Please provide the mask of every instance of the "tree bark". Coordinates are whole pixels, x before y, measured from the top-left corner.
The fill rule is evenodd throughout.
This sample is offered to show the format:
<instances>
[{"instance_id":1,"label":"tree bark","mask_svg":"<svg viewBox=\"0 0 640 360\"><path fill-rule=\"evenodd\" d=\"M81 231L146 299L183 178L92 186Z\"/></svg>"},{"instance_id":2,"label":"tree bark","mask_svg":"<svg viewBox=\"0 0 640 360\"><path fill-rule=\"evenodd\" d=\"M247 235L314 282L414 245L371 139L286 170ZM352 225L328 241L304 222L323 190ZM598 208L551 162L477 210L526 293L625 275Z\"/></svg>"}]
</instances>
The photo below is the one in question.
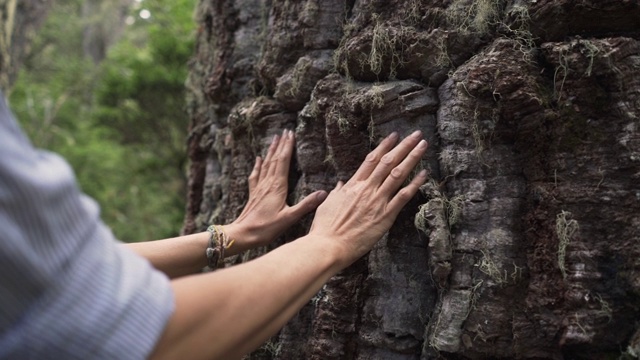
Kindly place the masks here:
<instances>
[{"instance_id":1,"label":"tree bark","mask_svg":"<svg viewBox=\"0 0 640 360\"><path fill-rule=\"evenodd\" d=\"M590 0L443 0L337 1L201 0L197 10L198 44L188 83L191 120L189 143L190 166L188 204L184 233L205 229L207 224L232 222L247 199L247 178L255 157L263 152L272 136L284 128L296 129L297 155L290 176L292 203L319 189L330 190L338 180L347 180L377 141L394 130L403 135L420 128L431 144L421 166L429 169L432 177L370 254L334 278L268 343L248 359L602 358L640 355L640 171L640 26L640 6L636 1ZM249 260L306 232L310 222L308 217L272 246L228 260L230 264Z\"/></svg>"},{"instance_id":2,"label":"tree bark","mask_svg":"<svg viewBox=\"0 0 640 360\"><path fill-rule=\"evenodd\" d=\"M25 56L28 52L29 44L35 32L45 19L49 9L52 4L52 0L0 0L0 89L6 92L10 90L11 86L15 80L20 65Z\"/></svg>"}]
</instances>

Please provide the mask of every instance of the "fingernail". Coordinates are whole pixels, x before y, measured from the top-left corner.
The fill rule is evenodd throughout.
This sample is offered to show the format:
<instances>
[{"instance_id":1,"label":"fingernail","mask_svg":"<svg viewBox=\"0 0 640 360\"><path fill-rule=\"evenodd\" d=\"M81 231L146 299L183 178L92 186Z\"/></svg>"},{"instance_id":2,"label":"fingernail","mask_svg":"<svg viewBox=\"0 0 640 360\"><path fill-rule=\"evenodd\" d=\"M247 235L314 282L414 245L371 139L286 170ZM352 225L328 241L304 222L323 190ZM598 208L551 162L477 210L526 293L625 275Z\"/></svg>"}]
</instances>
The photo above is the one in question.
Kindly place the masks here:
<instances>
[{"instance_id":1,"label":"fingernail","mask_svg":"<svg viewBox=\"0 0 640 360\"><path fill-rule=\"evenodd\" d=\"M278 141L278 136L277 134L273 136L272 143L274 143Z\"/></svg>"},{"instance_id":2,"label":"fingernail","mask_svg":"<svg viewBox=\"0 0 640 360\"><path fill-rule=\"evenodd\" d=\"M415 138L420 138L422 134L421 131L417 130L413 132L410 136L410 137Z\"/></svg>"},{"instance_id":3,"label":"fingernail","mask_svg":"<svg viewBox=\"0 0 640 360\"><path fill-rule=\"evenodd\" d=\"M423 140L420 141L416 147L417 149L421 150L427 147L427 141L423 139Z\"/></svg>"},{"instance_id":4,"label":"fingernail","mask_svg":"<svg viewBox=\"0 0 640 360\"><path fill-rule=\"evenodd\" d=\"M326 191L320 191L316 196L318 201L322 202L323 201L327 198L328 194Z\"/></svg>"},{"instance_id":5,"label":"fingernail","mask_svg":"<svg viewBox=\"0 0 640 360\"><path fill-rule=\"evenodd\" d=\"M392 140L396 140L398 137L398 133L394 131L395 132L392 132L389 136L388 134L388 139Z\"/></svg>"},{"instance_id":6,"label":"fingernail","mask_svg":"<svg viewBox=\"0 0 640 360\"><path fill-rule=\"evenodd\" d=\"M424 169L420 171L417 176L421 177L425 177L426 179L427 175L427 171L428 170Z\"/></svg>"},{"instance_id":7,"label":"fingernail","mask_svg":"<svg viewBox=\"0 0 640 360\"><path fill-rule=\"evenodd\" d=\"M294 132L291 130L289 130L288 135L290 139L293 139L294 135Z\"/></svg>"}]
</instances>

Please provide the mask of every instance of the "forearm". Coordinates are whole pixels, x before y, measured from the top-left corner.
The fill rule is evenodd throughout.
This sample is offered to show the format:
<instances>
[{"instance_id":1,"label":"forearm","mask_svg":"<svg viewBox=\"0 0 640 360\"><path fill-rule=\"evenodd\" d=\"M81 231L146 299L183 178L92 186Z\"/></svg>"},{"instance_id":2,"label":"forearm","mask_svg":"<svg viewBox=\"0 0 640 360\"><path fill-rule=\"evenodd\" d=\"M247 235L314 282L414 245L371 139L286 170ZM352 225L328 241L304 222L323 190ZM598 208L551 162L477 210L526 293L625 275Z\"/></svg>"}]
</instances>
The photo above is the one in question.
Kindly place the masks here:
<instances>
[{"instance_id":1,"label":"forearm","mask_svg":"<svg viewBox=\"0 0 640 360\"><path fill-rule=\"evenodd\" d=\"M125 246L139 255L146 258L155 268L165 273L168 277L173 278L197 273L203 269L207 264L207 260L205 252L210 236L209 232L203 232L179 237L160 240L136 243L124 244Z\"/></svg>"},{"instance_id":2,"label":"forearm","mask_svg":"<svg viewBox=\"0 0 640 360\"><path fill-rule=\"evenodd\" d=\"M157 359L189 358L194 359L232 359L239 358L254 349L276 332L311 298L330 277L368 251L392 225L399 212L417 192L426 179L427 173L422 169L407 186L401 187L410 172L422 158L427 147L419 132L415 132L396 146L397 134L393 134L382 141L375 150L368 154L364 163L347 183L340 182L318 208L308 236L282 246L256 260L217 272L177 279L172 282L177 307L151 357Z\"/></svg>"},{"instance_id":3,"label":"forearm","mask_svg":"<svg viewBox=\"0 0 640 360\"><path fill-rule=\"evenodd\" d=\"M326 239L305 237L281 247L251 262L212 273L178 279L172 282L176 301L176 309L152 358L165 359L180 357L194 359L231 359L238 358L256 348L281 328L321 287L326 281L344 266L337 255L326 250Z\"/></svg>"},{"instance_id":4,"label":"forearm","mask_svg":"<svg viewBox=\"0 0 640 360\"><path fill-rule=\"evenodd\" d=\"M207 260L205 251L208 246L211 235L208 231L194 234L161 240L124 244L128 248L148 260L157 269L163 272L172 279L182 276L194 274L200 272L207 264ZM225 256L235 255L250 248L247 242L249 236L246 231L232 224L224 227L224 230L230 239L234 240L233 245L225 251Z\"/></svg>"}]
</instances>

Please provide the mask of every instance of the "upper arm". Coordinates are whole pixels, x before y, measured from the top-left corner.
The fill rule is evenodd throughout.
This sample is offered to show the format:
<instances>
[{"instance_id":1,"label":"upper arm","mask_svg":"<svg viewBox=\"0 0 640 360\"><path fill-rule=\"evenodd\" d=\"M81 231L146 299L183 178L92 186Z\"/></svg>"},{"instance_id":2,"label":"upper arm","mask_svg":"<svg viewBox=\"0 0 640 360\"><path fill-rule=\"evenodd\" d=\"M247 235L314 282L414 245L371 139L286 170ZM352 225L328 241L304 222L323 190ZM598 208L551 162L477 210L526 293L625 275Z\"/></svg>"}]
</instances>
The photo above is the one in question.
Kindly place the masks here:
<instances>
[{"instance_id":1,"label":"upper arm","mask_svg":"<svg viewBox=\"0 0 640 360\"><path fill-rule=\"evenodd\" d=\"M173 296L168 279L150 267L148 262L121 248L116 244L110 231L101 221L97 204L82 194L67 163L59 156L34 149L22 135L0 96L0 202L0 239L0 332L0 358L144 358L150 353L173 311Z\"/></svg>"}]
</instances>

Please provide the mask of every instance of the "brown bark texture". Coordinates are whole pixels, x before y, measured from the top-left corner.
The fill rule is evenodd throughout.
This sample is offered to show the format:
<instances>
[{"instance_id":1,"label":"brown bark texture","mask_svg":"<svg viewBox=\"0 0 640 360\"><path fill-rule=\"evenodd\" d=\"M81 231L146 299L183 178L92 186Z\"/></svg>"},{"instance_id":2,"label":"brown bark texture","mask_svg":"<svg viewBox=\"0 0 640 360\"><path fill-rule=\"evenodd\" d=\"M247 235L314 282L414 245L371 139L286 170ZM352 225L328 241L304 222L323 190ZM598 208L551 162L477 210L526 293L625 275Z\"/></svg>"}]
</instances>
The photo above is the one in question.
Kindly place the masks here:
<instances>
[{"instance_id":1,"label":"brown bark texture","mask_svg":"<svg viewBox=\"0 0 640 360\"><path fill-rule=\"evenodd\" d=\"M330 190L338 180L347 180L377 141L394 130L403 135L422 129L431 146L420 167L428 168L432 177L370 254L333 278L281 331L248 359L419 359L544 358L548 359L635 358L640 354L640 38L640 4L633 0L298 0L201 0L197 8L198 40L188 83L191 120L189 140L190 178L184 233L203 230L207 224L232 222L247 200L247 180L254 158L264 152L272 136L285 128L296 129L296 155L290 175L291 203L318 189ZM229 260L230 264L246 261L306 232L310 216L272 245Z\"/></svg>"},{"instance_id":2,"label":"brown bark texture","mask_svg":"<svg viewBox=\"0 0 640 360\"><path fill-rule=\"evenodd\" d=\"M4 91L8 91L15 80L20 65L23 59L28 52L29 48L29 44L37 29L43 22L54 0L0 0L0 88Z\"/></svg>"}]
</instances>

